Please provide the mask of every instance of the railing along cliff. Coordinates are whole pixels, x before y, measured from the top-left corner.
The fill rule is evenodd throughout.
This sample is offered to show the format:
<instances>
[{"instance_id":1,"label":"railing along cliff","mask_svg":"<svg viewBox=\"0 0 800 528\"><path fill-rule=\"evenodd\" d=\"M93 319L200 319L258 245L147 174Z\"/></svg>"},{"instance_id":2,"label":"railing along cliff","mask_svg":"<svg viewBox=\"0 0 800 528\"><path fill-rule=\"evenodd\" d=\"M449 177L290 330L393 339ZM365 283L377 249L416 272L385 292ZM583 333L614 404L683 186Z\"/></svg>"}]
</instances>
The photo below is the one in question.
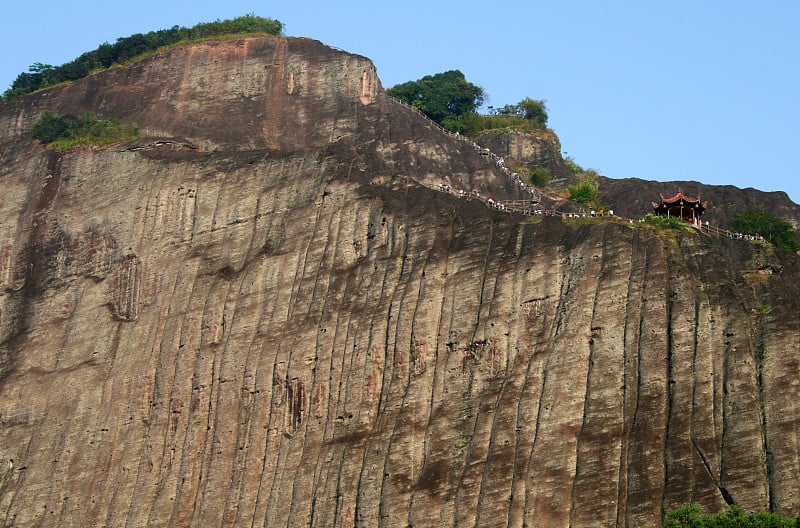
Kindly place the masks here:
<instances>
[{"instance_id":1,"label":"railing along cliff","mask_svg":"<svg viewBox=\"0 0 800 528\"><path fill-rule=\"evenodd\" d=\"M432 119L423 112L399 99L387 94L388 97L392 100L408 109L412 110L424 118L432 125L437 128L442 132L449 136L468 141L472 141L458 133L450 131L444 128L438 123Z\"/></svg>"},{"instance_id":2,"label":"railing along cliff","mask_svg":"<svg viewBox=\"0 0 800 528\"><path fill-rule=\"evenodd\" d=\"M387 96L392 100L420 115L432 125L446 135L469 143L475 147L481 154L489 156L503 173L513 178L515 183L531 195L531 200L516 200L496 201L491 198L484 198L474 191L470 193L461 190L457 193L461 198L479 199L488 206L506 212L514 212L532 216L560 216L564 218L598 217L609 216L636 223L634 219L627 219L616 216L611 211L607 213L568 213L546 208L540 206L540 196L534 189L523 182L516 173L510 171L505 167L503 158L496 155L486 148L480 146L469 137L447 130L420 110L392 96ZM737 233L701 222L698 228L701 231L710 235L721 236L736 240L757 241L764 241L763 237L759 234ZM451 191L449 184L440 184L438 190L450 193Z\"/></svg>"},{"instance_id":3,"label":"railing along cliff","mask_svg":"<svg viewBox=\"0 0 800 528\"><path fill-rule=\"evenodd\" d=\"M733 232L705 223L699 228L703 231L709 234L720 236L724 236L731 239L753 241L761 241L765 240L763 236L757 233L753 234L749 233Z\"/></svg>"},{"instance_id":4,"label":"railing along cliff","mask_svg":"<svg viewBox=\"0 0 800 528\"><path fill-rule=\"evenodd\" d=\"M516 172L511 171L505 167L503 158L490 151L490 149L480 146L470 138L459 133L447 130L428 116L418 109L396 98L389 96L390 99L410 110L414 111L425 119L433 126L448 136L467 142L478 152L489 157L497 166L501 172L512 179L515 187L519 187L520 191L528 193L531 197L532 201L538 203L540 200L540 195L533 187L526 184L521 180Z\"/></svg>"}]
</instances>

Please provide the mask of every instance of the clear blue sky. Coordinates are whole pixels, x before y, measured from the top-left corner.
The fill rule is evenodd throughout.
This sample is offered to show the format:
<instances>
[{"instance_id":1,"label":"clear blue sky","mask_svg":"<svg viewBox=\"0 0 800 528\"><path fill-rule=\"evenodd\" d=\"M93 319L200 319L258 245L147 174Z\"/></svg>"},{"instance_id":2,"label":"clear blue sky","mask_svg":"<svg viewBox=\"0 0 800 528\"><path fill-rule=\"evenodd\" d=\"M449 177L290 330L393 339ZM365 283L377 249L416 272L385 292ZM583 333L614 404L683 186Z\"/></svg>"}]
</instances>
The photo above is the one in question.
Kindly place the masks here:
<instances>
[{"instance_id":1,"label":"clear blue sky","mask_svg":"<svg viewBox=\"0 0 800 528\"><path fill-rule=\"evenodd\" d=\"M384 87L453 69L461 70L469 81L484 88L491 106L517 103L525 97L547 100L549 124L560 137L563 151L585 168L592 168L611 178L634 177L655 180L689 180L787 192L794 202L800 202L797 156L800 150L800 4L797 0L674 0L667 2L572 0L420 1L386 2L297 0L289 2L230 0L224 2L143 0L124 4L86 0L41 2L12 2L4 7L0 35L0 90L5 90L17 76L35 62L59 65L103 44L131 34L253 13L283 21L287 36L307 36L373 60Z\"/></svg>"}]
</instances>

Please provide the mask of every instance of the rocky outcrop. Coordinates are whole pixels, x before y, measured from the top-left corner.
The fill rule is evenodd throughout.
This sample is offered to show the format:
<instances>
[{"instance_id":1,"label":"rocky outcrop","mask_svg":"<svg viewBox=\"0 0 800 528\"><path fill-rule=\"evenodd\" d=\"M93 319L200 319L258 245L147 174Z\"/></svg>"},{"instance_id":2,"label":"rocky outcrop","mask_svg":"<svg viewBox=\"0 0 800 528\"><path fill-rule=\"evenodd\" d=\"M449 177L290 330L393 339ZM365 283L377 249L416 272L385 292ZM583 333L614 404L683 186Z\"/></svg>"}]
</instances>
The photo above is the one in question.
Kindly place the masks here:
<instances>
[{"instance_id":1,"label":"rocky outcrop","mask_svg":"<svg viewBox=\"0 0 800 528\"><path fill-rule=\"evenodd\" d=\"M533 133L523 133L512 129L500 131L492 131L481 134L476 140L479 144L488 148L499 156L521 163L531 170L540 167L548 168L551 176L550 185L555 188L565 188L573 177L573 173L562 157L560 141L550 129L537 131Z\"/></svg>"},{"instance_id":2,"label":"rocky outcrop","mask_svg":"<svg viewBox=\"0 0 800 528\"><path fill-rule=\"evenodd\" d=\"M739 212L745 209L762 209L792 224L796 229L800 229L800 206L791 201L786 193L782 191L765 192L752 188L741 189L730 185L708 185L694 181L681 181L659 182L634 178L600 178L599 199L608 203L613 203L616 211L623 215L634 218L652 210L652 203L658 203L661 194L668 198L674 195L680 190L693 197L700 196L707 208L703 217L715 225L724 226Z\"/></svg>"},{"instance_id":3,"label":"rocky outcrop","mask_svg":"<svg viewBox=\"0 0 800 528\"><path fill-rule=\"evenodd\" d=\"M794 515L798 509L798 260L764 245L692 234L664 236L624 222L533 220L431 189L440 182L511 198L518 190L467 142L445 135L383 94L370 62L304 39L248 39L182 48L16 102L0 103L2 206L0 210L0 517L4 526L80 525L101 526L654 526L666 509L692 500L714 510L730 503ZM154 137L101 149L77 149L61 154L46 150L27 135L38 111L93 111L133 121Z\"/></svg>"},{"instance_id":4,"label":"rocky outcrop","mask_svg":"<svg viewBox=\"0 0 800 528\"><path fill-rule=\"evenodd\" d=\"M707 207L703 218L718 227L725 227L737 213L745 209L762 209L792 224L796 229L800 229L800 206L791 201L786 193L781 191L765 192L752 188L740 189L730 185L709 185L696 181L674 181L662 182L632 178L613 178L599 176L598 200L626 218L638 218L653 211L652 203L658 203L660 196L671 197L681 190L691 197L700 197ZM501 132L494 131L482 134L476 141L513 164L520 164L530 169L545 167L551 172L550 188L564 190L575 176L561 155L560 141L550 130L538 131L534 134L510 130ZM559 210L566 210L566 204L559 204Z\"/></svg>"}]
</instances>

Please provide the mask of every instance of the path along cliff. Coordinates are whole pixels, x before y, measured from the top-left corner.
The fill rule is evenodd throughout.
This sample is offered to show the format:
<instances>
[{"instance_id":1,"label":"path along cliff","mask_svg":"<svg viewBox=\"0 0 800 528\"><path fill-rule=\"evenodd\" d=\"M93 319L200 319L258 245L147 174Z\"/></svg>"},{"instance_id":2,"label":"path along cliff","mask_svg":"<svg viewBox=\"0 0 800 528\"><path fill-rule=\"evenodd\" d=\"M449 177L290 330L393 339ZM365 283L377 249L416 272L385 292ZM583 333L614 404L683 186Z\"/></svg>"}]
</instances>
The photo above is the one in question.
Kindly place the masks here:
<instances>
[{"instance_id":1,"label":"path along cliff","mask_svg":"<svg viewBox=\"0 0 800 528\"><path fill-rule=\"evenodd\" d=\"M443 134L386 96L371 62L307 39L261 38L190 45L0 106L0 523L5 526L657 526L665 510L691 500L713 511L731 504L795 515L800 509L798 258L769 247L698 234L663 235L614 221L531 219L430 189L441 183L506 199L518 198L518 188L467 143ZM31 126L46 108L59 113L93 112L138 124L148 138L106 148L51 152L30 137Z\"/></svg>"}]
</instances>

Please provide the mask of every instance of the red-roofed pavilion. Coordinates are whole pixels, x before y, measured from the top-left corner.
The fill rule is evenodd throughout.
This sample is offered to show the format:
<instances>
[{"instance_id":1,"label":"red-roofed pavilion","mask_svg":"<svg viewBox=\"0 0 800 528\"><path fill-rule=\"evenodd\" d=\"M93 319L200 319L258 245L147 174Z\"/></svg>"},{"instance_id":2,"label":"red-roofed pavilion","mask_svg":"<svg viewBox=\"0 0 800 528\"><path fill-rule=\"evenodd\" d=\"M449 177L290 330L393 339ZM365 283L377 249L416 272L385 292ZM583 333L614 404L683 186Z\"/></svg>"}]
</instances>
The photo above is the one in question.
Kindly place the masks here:
<instances>
[{"instance_id":1,"label":"red-roofed pavilion","mask_svg":"<svg viewBox=\"0 0 800 528\"><path fill-rule=\"evenodd\" d=\"M702 203L700 197L692 198L685 195L680 190L676 195L670 198L664 198L663 194L659 203L652 203L656 215L671 217L677 217L696 224L699 223L699 220L706 208L704 203Z\"/></svg>"}]
</instances>

